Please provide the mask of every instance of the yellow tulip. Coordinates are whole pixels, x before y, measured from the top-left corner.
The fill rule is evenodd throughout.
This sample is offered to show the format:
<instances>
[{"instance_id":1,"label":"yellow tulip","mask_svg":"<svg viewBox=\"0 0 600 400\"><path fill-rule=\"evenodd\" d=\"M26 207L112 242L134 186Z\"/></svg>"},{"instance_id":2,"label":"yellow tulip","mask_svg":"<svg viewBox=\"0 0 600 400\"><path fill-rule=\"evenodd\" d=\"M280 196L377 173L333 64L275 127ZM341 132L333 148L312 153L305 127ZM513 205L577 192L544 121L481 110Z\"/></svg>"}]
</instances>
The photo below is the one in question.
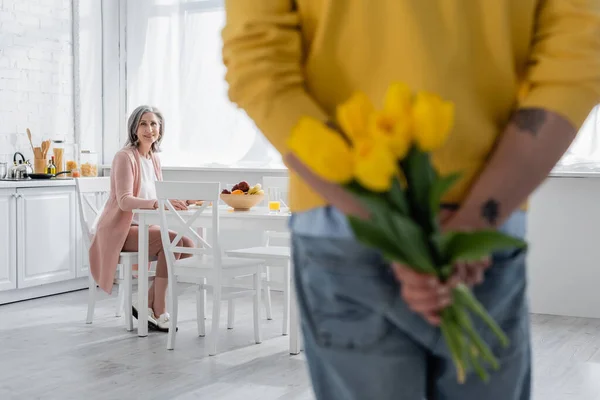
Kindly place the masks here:
<instances>
[{"instance_id":1,"label":"yellow tulip","mask_svg":"<svg viewBox=\"0 0 600 400\"><path fill-rule=\"evenodd\" d=\"M397 176L398 169L396 159L390 149L384 142L373 139L366 139L356 143L354 148L355 160L355 166L354 175L356 180L365 188L374 192L384 192L389 190L391 186L393 177Z\"/></svg>"},{"instance_id":2,"label":"yellow tulip","mask_svg":"<svg viewBox=\"0 0 600 400\"><path fill-rule=\"evenodd\" d=\"M348 100L337 107L337 120L342 130L352 142L359 140L367 136L367 125L369 116L374 110L374 106L366 94L362 92L357 92L348 99Z\"/></svg>"},{"instance_id":3,"label":"yellow tulip","mask_svg":"<svg viewBox=\"0 0 600 400\"><path fill-rule=\"evenodd\" d=\"M411 129L411 120L409 112L400 118L384 111L379 111L373 113L369 119L369 130L371 137L378 141L381 141L387 144L397 159L403 159L409 150L412 141L410 129Z\"/></svg>"},{"instance_id":4,"label":"yellow tulip","mask_svg":"<svg viewBox=\"0 0 600 400\"><path fill-rule=\"evenodd\" d=\"M405 118L410 115L411 104L413 95L411 90L405 83L393 83L387 90L384 101L384 112L398 120Z\"/></svg>"},{"instance_id":5,"label":"yellow tulip","mask_svg":"<svg viewBox=\"0 0 600 400\"><path fill-rule=\"evenodd\" d=\"M347 183L352 179L354 162L352 150L346 141L342 138L341 134L327 127L324 123L308 117L303 117L293 130L288 142L288 146L293 153L308 167L317 175L326 180L335 183L343 184Z\"/></svg>"},{"instance_id":6,"label":"yellow tulip","mask_svg":"<svg viewBox=\"0 0 600 400\"><path fill-rule=\"evenodd\" d=\"M445 143L453 125L454 119L454 107L452 103L442 100L438 95L422 92L417 94L413 108L413 117L415 141L416 141L420 150L426 152L432 151L438 149Z\"/></svg>"}]
</instances>

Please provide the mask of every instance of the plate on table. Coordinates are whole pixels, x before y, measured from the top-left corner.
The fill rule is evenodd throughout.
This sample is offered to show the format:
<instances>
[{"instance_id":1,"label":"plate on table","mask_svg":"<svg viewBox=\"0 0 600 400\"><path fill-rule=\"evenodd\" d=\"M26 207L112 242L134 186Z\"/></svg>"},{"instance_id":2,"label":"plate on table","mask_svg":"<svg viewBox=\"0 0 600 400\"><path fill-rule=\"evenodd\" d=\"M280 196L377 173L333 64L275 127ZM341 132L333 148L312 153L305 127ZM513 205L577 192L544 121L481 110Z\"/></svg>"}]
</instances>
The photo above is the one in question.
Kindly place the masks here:
<instances>
[{"instance_id":1,"label":"plate on table","mask_svg":"<svg viewBox=\"0 0 600 400\"><path fill-rule=\"evenodd\" d=\"M188 205L188 208L191 209L197 208L201 207L204 203L203 201L199 201L193 204ZM210 207L212 206L212 202L211 201L210 204L207 206Z\"/></svg>"}]
</instances>

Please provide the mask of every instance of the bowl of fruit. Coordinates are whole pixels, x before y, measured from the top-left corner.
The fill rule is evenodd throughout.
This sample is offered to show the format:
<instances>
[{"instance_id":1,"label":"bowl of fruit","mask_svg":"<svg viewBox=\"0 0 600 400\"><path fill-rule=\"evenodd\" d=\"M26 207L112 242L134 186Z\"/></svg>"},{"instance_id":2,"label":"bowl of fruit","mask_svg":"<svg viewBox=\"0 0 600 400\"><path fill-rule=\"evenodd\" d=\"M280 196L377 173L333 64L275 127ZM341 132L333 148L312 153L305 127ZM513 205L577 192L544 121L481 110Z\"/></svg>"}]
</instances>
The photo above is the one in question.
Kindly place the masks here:
<instances>
[{"instance_id":1,"label":"bowl of fruit","mask_svg":"<svg viewBox=\"0 0 600 400\"><path fill-rule=\"evenodd\" d=\"M243 181L232 187L231 191L226 189L221 192L220 197L226 204L234 209L234 211L247 211L261 202L264 198L264 192L259 183L251 187L247 182Z\"/></svg>"}]
</instances>

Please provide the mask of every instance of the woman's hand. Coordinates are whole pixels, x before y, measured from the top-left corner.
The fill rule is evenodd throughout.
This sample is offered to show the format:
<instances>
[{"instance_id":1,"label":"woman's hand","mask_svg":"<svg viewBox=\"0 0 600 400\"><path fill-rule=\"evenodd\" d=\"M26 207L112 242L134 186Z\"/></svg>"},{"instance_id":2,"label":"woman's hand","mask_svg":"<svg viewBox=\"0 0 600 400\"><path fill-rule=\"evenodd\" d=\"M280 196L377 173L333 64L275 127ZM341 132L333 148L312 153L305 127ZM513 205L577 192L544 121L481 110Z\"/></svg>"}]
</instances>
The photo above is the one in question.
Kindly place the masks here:
<instances>
[{"instance_id":1,"label":"woman's hand","mask_svg":"<svg viewBox=\"0 0 600 400\"><path fill-rule=\"evenodd\" d=\"M171 203L175 209L179 211L183 211L188 210L188 208L186 202L181 200L170 200Z\"/></svg>"},{"instance_id":2,"label":"woman's hand","mask_svg":"<svg viewBox=\"0 0 600 400\"><path fill-rule=\"evenodd\" d=\"M186 202L179 200L170 200L171 203L175 209L176 210L180 211L184 211L188 209ZM158 200L154 203L153 207L155 210L158 209ZM168 209L166 206L165 209Z\"/></svg>"}]
</instances>

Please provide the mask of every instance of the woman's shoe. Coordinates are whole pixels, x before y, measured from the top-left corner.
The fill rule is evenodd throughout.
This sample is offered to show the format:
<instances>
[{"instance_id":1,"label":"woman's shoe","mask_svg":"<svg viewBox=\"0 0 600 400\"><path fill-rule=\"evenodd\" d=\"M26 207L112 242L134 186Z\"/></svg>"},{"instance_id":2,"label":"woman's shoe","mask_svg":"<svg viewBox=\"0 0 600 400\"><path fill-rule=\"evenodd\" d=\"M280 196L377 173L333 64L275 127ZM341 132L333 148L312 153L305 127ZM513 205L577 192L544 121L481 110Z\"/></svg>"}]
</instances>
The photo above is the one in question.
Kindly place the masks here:
<instances>
[{"instance_id":1,"label":"woman's shoe","mask_svg":"<svg viewBox=\"0 0 600 400\"><path fill-rule=\"evenodd\" d=\"M170 325L170 317L168 313L163 313L158 319L153 312L152 308L148 308L148 328L154 330L162 332L168 332ZM138 311L135 303L132 307L132 316L136 319L138 319ZM178 331L178 326L175 330Z\"/></svg>"},{"instance_id":2,"label":"woman's shoe","mask_svg":"<svg viewBox=\"0 0 600 400\"><path fill-rule=\"evenodd\" d=\"M170 325L170 315L167 313L163 313L156 319L156 323L159 331L168 332Z\"/></svg>"},{"instance_id":3,"label":"woman's shoe","mask_svg":"<svg viewBox=\"0 0 600 400\"><path fill-rule=\"evenodd\" d=\"M152 309L149 309L148 325L151 329L162 332L168 332L170 325L170 315L165 312L161 316L157 318L154 313ZM176 327L176 332L178 331L178 327Z\"/></svg>"},{"instance_id":4,"label":"woman's shoe","mask_svg":"<svg viewBox=\"0 0 600 400\"><path fill-rule=\"evenodd\" d=\"M148 325L149 329L158 330L160 330L159 329L156 318L152 309L148 307ZM138 311L136 305L132 305L132 315L137 321L138 317Z\"/></svg>"}]
</instances>

